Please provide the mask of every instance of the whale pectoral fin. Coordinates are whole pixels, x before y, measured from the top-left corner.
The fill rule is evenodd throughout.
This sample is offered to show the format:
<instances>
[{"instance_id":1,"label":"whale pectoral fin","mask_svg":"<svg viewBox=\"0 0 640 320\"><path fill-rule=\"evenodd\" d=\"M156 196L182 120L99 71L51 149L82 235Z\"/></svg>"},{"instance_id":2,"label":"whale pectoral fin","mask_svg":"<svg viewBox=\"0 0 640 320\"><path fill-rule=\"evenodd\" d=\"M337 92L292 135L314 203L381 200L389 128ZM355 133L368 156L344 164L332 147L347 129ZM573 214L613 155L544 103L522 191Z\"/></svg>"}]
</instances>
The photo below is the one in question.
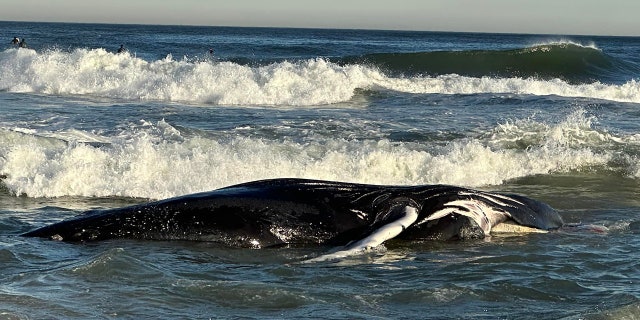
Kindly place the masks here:
<instances>
[{"instance_id":1,"label":"whale pectoral fin","mask_svg":"<svg viewBox=\"0 0 640 320\"><path fill-rule=\"evenodd\" d=\"M317 262L338 259L364 252L381 244L387 240L395 237L416 221L418 217L418 208L411 206L405 206L402 210L402 214L395 219L384 224L375 230L365 238L353 242L349 244L342 250L327 254L305 261L306 262Z\"/></svg>"}]
</instances>

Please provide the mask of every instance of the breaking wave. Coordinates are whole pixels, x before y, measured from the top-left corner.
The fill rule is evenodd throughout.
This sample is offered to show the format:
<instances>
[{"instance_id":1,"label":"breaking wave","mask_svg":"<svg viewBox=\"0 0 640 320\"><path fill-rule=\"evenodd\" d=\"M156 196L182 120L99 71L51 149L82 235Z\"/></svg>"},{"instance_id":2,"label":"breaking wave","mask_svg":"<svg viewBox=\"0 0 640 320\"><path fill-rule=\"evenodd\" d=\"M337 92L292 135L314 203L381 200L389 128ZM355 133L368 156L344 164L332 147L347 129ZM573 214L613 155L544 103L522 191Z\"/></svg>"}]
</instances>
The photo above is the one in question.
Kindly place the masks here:
<instances>
[{"instance_id":1,"label":"breaking wave","mask_svg":"<svg viewBox=\"0 0 640 320\"><path fill-rule=\"evenodd\" d=\"M424 74L433 76L449 74L455 74L472 77L523 78L534 78L548 80L557 78L572 83L588 83L596 81L606 81L612 78L616 78L619 74L633 72L637 74L638 69L631 64L612 57L593 46L584 46L572 43L548 43L520 49L502 50L437 51L433 52L403 53L388 53L372 54L345 59L346 62L369 64L375 65L392 73L409 75Z\"/></svg>"},{"instance_id":2,"label":"breaking wave","mask_svg":"<svg viewBox=\"0 0 640 320\"><path fill-rule=\"evenodd\" d=\"M572 77L597 79L598 69L613 72L617 63L597 49L569 44L556 45L542 45L512 51L482 51L438 52L372 55L361 58L375 62L346 63L320 58L295 61L276 62L265 65L240 64L229 61L174 59L170 55L163 59L149 62L131 55L110 53L103 49L76 49L70 52L51 50L40 52L28 49L10 49L0 52L0 91L61 95L83 95L116 99L178 102L200 104L253 106L258 105L310 106L341 103L353 99L359 90L388 90L406 93L431 94L507 93L591 98L640 103L640 82L632 79L620 84L613 84L602 81L572 82ZM409 75L393 75L399 71L406 71L417 67L416 73Z\"/></svg>"},{"instance_id":3,"label":"breaking wave","mask_svg":"<svg viewBox=\"0 0 640 320\"><path fill-rule=\"evenodd\" d=\"M91 196L120 196L158 199L213 189L237 183L274 177L296 177L368 183L406 185L443 183L474 187L500 184L526 176L578 172L592 173L605 172L619 176L640 177L639 157L640 141L637 136L618 136L593 128L592 119L578 111L561 122L552 124L525 119L501 123L491 131L472 138L461 138L436 146L424 141L396 142L386 139L346 139L310 132L303 142L288 140L270 140L238 133L219 139L206 135L188 134L164 121L153 123L143 122L113 137L92 137L89 142L82 141L89 135L71 132L53 133L0 129L0 173L7 175L2 183L10 193L32 197Z\"/></svg>"}]
</instances>

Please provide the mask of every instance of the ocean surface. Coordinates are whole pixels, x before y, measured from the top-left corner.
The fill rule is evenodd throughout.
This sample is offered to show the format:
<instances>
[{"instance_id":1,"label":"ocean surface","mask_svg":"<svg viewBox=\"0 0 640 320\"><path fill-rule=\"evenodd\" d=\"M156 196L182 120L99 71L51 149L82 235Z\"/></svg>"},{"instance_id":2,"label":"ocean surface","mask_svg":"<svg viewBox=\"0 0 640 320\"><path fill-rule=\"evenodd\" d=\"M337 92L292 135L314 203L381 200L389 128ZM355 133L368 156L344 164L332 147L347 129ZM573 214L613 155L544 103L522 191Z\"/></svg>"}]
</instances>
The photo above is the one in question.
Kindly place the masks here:
<instances>
[{"instance_id":1,"label":"ocean surface","mask_svg":"<svg viewBox=\"0 0 640 320\"><path fill-rule=\"evenodd\" d=\"M325 319L640 319L640 37L610 37L346 30L290 29L0 22L0 101L0 319L137 319L302 318ZM99 243L71 244L19 236L23 232L97 208L112 208L213 189L247 181L282 177L295 177L390 185L450 184L486 190L518 193L543 201L557 209L566 222L603 226L604 232L582 231L488 237L484 240L412 243L391 241L373 252L336 261L300 264L301 260L326 252L329 248L235 249L212 243L113 240ZM11 47L12 37L25 38L29 48ZM115 53L122 44L129 50L124 55Z\"/></svg>"}]
</instances>

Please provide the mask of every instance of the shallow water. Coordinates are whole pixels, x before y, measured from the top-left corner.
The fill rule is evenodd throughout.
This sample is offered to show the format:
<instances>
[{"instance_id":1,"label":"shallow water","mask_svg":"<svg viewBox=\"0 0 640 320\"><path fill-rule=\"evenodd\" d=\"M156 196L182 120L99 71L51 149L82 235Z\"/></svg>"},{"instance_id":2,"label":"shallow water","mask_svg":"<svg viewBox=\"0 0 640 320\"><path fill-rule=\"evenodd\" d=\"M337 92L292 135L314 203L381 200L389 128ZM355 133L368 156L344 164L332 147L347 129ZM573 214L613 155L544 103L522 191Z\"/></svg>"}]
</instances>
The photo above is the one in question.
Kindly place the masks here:
<instances>
[{"instance_id":1,"label":"shallow water","mask_svg":"<svg viewBox=\"0 0 640 320\"><path fill-rule=\"evenodd\" d=\"M638 319L640 304L638 254L640 228L638 112L640 89L637 79L640 38L428 33L412 32L1 23L12 36L24 34L33 48L27 50L10 48L0 53L0 174L8 176L0 184L0 318L16 319L155 318L335 318ZM298 177L368 183L405 185L445 183L489 190L519 193L548 203L559 211L566 222L607 227L515 236L497 235L478 241L410 243L392 240L373 252L337 261L307 264L299 262L326 252L332 248L234 249L211 243L118 240L80 245L19 237L22 233L94 208L110 208L213 189L242 182L275 177ZM453 75L425 66L417 71L406 65L390 66L383 53L405 57L445 55L445 61L457 61L456 51L483 54L488 59L520 52L516 65L541 64L525 52L551 52L553 61L590 61L575 71L504 73L504 67L474 66ZM113 54L126 34L136 34L126 43L131 55ZM216 49L213 58L205 55L210 45Z\"/></svg>"}]
</instances>

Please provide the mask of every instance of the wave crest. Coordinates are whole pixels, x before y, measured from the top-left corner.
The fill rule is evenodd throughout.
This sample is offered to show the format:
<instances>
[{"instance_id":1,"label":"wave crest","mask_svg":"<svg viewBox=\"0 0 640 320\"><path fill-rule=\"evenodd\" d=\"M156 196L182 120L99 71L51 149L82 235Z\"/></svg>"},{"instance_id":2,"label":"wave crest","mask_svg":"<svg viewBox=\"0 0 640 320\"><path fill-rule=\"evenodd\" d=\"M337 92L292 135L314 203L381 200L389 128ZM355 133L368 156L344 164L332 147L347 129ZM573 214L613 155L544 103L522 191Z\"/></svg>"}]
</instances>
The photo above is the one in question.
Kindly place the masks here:
<instances>
[{"instance_id":1,"label":"wave crest","mask_svg":"<svg viewBox=\"0 0 640 320\"><path fill-rule=\"evenodd\" d=\"M574 83L557 78L543 79L535 77L514 76L526 71L526 67L518 67L509 77L469 76L455 74L396 76L383 73L381 67L362 64L340 64L321 58L296 61L284 61L261 66L243 65L228 61L174 59L170 56L160 60L149 62L127 54L114 54L101 49L77 49L71 52L51 50L40 53L27 49L10 49L0 53L0 90L59 95L85 95L116 99L166 101L201 104L254 106L259 105L310 106L342 103L352 100L360 90L390 90L404 93L443 94L508 93L592 98L628 102L640 102L640 85L635 79L622 84L608 84L604 82ZM598 49L568 44L535 45L527 49L493 52L479 51L400 54L392 59L385 54L376 57L389 62L396 58L405 66L411 64L412 59L436 66L456 65L458 59L460 63L473 64L474 59L487 59L503 65L498 68L510 69L508 59L528 65L531 55L547 56L547 50L560 51L556 56L566 57L576 50L574 61L589 55L596 56L587 64L605 66L608 60ZM531 68L537 71L541 62L532 63ZM437 62L440 54L445 61ZM564 64L561 59L554 64ZM492 65L486 62L482 68Z\"/></svg>"},{"instance_id":2,"label":"wave crest","mask_svg":"<svg viewBox=\"0 0 640 320\"><path fill-rule=\"evenodd\" d=\"M545 80L558 78L573 83L580 83L597 81L605 79L613 72L620 71L622 62L607 55L594 46L585 46L568 42L555 42L546 44L540 44L521 49L499 50L438 51L410 53L386 53L370 54L358 57L346 58L343 62L375 65L393 74L413 75L420 74L433 76L451 74L474 77L507 77L536 78Z\"/></svg>"}]
</instances>

